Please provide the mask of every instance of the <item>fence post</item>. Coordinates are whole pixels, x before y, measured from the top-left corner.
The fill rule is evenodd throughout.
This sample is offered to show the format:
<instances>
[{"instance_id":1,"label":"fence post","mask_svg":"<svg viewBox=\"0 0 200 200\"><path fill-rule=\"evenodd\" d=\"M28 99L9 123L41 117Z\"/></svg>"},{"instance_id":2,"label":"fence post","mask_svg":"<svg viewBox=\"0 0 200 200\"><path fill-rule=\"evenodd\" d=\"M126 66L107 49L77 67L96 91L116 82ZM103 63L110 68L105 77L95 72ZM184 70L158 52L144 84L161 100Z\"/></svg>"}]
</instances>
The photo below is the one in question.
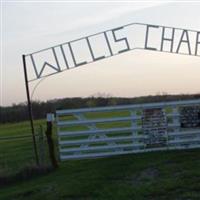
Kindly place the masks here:
<instances>
[{"instance_id":1,"label":"fence post","mask_svg":"<svg viewBox=\"0 0 200 200\"><path fill-rule=\"evenodd\" d=\"M58 168L58 164L55 154L54 142L52 136L52 130L54 118L54 115L52 113L48 113L47 116L47 127L46 134L48 146L50 159L51 163L54 168Z\"/></svg>"},{"instance_id":2,"label":"fence post","mask_svg":"<svg viewBox=\"0 0 200 200\"><path fill-rule=\"evenodd\" d=\"M38 140L39 148L39 158L40 164L44 165L45 161L45 144L44 140L45 140L44 138L43 127L40 123L38 132L39 134Z\"/></svg>"}]
</instances>

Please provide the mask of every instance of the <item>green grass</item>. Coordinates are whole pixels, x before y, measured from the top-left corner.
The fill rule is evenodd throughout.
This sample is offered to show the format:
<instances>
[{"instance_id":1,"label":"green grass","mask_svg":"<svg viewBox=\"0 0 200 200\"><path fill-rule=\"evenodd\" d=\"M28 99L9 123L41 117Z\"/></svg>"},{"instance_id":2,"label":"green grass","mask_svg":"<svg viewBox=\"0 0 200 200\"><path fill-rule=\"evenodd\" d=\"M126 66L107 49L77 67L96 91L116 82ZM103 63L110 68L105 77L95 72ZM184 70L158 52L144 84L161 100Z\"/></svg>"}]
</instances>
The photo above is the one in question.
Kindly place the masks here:
<instances>
[{"instance_id":1,"label":"green grass","mask_svg":"<svg viewBox=\"0 0 200 200\"><path fill-rule=\"evenodd\" d=\"M195 150L181 151L159 152L140 154L136 154L106 158L93 159L89 160L82 160L68 161L60 163L60 168L46 175L36 176L27 181L19 181L11 185L0 188L0 199L3 200L79 200L105 200L109 199L114 200L187 200L200 200L200 149ZM15 171L23 163L30 164L34 162L30 141L24 141L14 142L16 143L10 144L5 142L0 145L0 155L7 152L7 164L3 167L3 157L0 157L0 170L7 166L10 170ZM0 136L6 136L30 133L28 121L21 123L0 125ZM44 121L37 121L36 124L44 123Z\"/></svg>"},{"instance_id":2,"label":"green grass","mask_svg":"<svg viewBox=\"0 0 200 200\"><path fill-rule=\"evenodd\" d=\"M31 133L30 126L29 122L23 122L21 123L5 124L1 124L0 127L0 177L3 173L3 175L15 174L20 170L27 166L32 166L35 161L33 150L32 138ZM39 120L35 122L36 131L36 135L38 132L38 125L40 124L44 124L44 120ZM26 138L12 139L12 137L17 136L23 136L25 135L30 135L30 137ZM11 139L1 139L6 137L8 138L11 137ZM38 142L38 138L37 140L37 144Z\"/></svg>"},{"instance_id":3,"label":"green grass","mask_svg":"<svg viewBox=\"0 0 200 200\"><path fill-rule=\"evenodd\" d=\"M195 150L191 151L185 151L161 152L124 156L120 156L109 158L105 158L90 160L72 161L68 161L61 164L59 169L47 175L24 182L19 182L15 185L0 189L0 199L7 200L18 199L22 200L29 199L46 199L50 200L63 199L114 199L118 200L125 199L147 200L190 199L200 199L200 150Z\"/></svg>"}]
</instances>

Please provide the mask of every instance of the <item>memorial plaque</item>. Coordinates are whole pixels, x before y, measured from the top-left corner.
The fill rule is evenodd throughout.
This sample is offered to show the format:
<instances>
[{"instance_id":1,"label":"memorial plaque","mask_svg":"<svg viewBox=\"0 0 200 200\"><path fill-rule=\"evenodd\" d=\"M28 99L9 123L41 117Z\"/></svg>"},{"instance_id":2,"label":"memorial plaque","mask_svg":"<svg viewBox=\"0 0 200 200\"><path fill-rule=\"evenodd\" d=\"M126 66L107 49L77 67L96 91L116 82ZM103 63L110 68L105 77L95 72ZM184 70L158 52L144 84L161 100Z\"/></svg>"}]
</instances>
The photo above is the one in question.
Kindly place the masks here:
<instances>
[{"instance_id":1,"label":"memorial plaque","mask_svg":"<svg viewBox=\"0 0 200 200\"><path fill-rule=\"evenodd\" d=\"M196 128L200 127L200 106L188 106L186 107L182 107L180 110L180 117L181 127L184 128Z\"/></svg>"},{"instance_id":2,"label":"memorial plaque","mask_svg":"<svg viewBox=\"0 0 200 200\"><path fill-rule=\"evenodd\" d=\"M145 141L146 145L147 148L158 147L162 146L166 146L167 127L167 120L165 114L163 110L159 108L155 109L147 109L143 111L142 122L143 134L148 135L148 139Z\"/></svg>"}]
</instances>

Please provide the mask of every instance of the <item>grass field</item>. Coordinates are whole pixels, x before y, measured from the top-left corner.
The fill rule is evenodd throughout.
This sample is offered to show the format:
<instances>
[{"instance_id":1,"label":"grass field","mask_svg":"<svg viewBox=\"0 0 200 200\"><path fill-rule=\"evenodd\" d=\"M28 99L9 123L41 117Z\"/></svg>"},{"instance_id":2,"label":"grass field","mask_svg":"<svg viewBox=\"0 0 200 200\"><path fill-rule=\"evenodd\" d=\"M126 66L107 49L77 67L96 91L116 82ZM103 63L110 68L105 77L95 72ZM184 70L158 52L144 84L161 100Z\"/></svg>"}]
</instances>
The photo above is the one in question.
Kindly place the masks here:
<instances>
[{"instance_id":1,"label":"grass field","mask_svg":"<svg viewBox=\"0 0 200 200\"><path fill-rule=\"evenodd\" d=\"M0 127L0 175L11 174L15 173L24 167L32 165L35 161L34 159L33 148L30 126L29 122L24 122L20 123L6 124L1 124ZM36 130L36 134L37 134L39 130L38 129L40 124L44 126L44 120L37 120L35 124Z\"/></svg>"},{"instance_id":2,"label":"grass field","mask_svg":"<svg viewBox=\"0 0 200 200\"><path fill-rule=\"evenodd\" d=\"M200 149L196 150L181 151L159 152L130 155L87 160L67 161L60 164L60 168L48 174L34 177L30 180L26 181L19 181L11 185L0 188L0 200L7 200L58 200L102 200L106 199L117 200L127 200L131 199L136 200L200 200ZM7 166L9 172L18 170L20 167L20 163L32 164L34 162L33 158L31 142L16 141L12 145L7 142L1 143L0 148L0 174L4 174ZM28 121L21 123L0 125L0 136L12 136L20 134L25 134L30 133ZM37 121L36 124L44 123L44 121Z\"/></svg>"}]
</instances>

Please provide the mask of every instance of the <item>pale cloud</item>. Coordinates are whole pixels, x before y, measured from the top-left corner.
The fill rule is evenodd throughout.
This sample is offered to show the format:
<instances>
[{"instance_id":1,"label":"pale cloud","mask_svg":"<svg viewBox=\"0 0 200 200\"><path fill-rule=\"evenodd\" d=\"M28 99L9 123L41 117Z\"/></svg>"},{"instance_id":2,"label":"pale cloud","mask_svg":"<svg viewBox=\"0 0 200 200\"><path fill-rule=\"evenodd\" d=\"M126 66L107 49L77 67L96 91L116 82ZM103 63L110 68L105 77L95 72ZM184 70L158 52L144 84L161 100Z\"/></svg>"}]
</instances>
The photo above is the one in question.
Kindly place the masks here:
<instances>
[{"instance_id":1,"label":"pale cloud","mask_svg":"<svg viewBox=\"0 0 200 200\"><path fill-rule=\"evenodd\" d=\"M4 2L3 13L3 63L2 74L3 82L2 105L8 105L19 102L26 101L21 54L28 53L38 50L84 36L89 33L90 34L112 28L132 22L140 22L200 30L199 13L200 4L195 3L181 3L166 5L166 1L159 2L131 3L71 3L67 4L55 3L10 3ZM194 93L199 91L200 80L198 76L200 72L199 63L199 58L171 55L145 51L131 52L91 64L87 66L61 73L45 80L37 89L34 98L44 100L61 97L82 96L88 96L94 93L103 92L110 93L117 96L135 96L153 94L159 91L171 93ZM18 86L16 91L16 85Z\"/></svg>"},{"instance_id":2,"label":"pale cloud","mask_svg":"<svg viewBox=\"0 0 200 200\"><path fill-rule=\"evenodd\" d=\"M56 29L50 34L44 34L46 35L63 34L78 30L79 29L84 28L95 25L101 24L120 17L125 14L136 11L151 7L158 6L162 4L166 4L163 2L148 2L142 3L129 3L127 6L125 2L123 6L123 4L119 7L111 7L109 6L110 9L105 9L102 13L102 9L98 10L98 7L96 13L92 15L87 15L83 18L76 19L76 20L71 22L67 27L64 31L62 26L60 30Z\"/></svg>"}]
</instances>

